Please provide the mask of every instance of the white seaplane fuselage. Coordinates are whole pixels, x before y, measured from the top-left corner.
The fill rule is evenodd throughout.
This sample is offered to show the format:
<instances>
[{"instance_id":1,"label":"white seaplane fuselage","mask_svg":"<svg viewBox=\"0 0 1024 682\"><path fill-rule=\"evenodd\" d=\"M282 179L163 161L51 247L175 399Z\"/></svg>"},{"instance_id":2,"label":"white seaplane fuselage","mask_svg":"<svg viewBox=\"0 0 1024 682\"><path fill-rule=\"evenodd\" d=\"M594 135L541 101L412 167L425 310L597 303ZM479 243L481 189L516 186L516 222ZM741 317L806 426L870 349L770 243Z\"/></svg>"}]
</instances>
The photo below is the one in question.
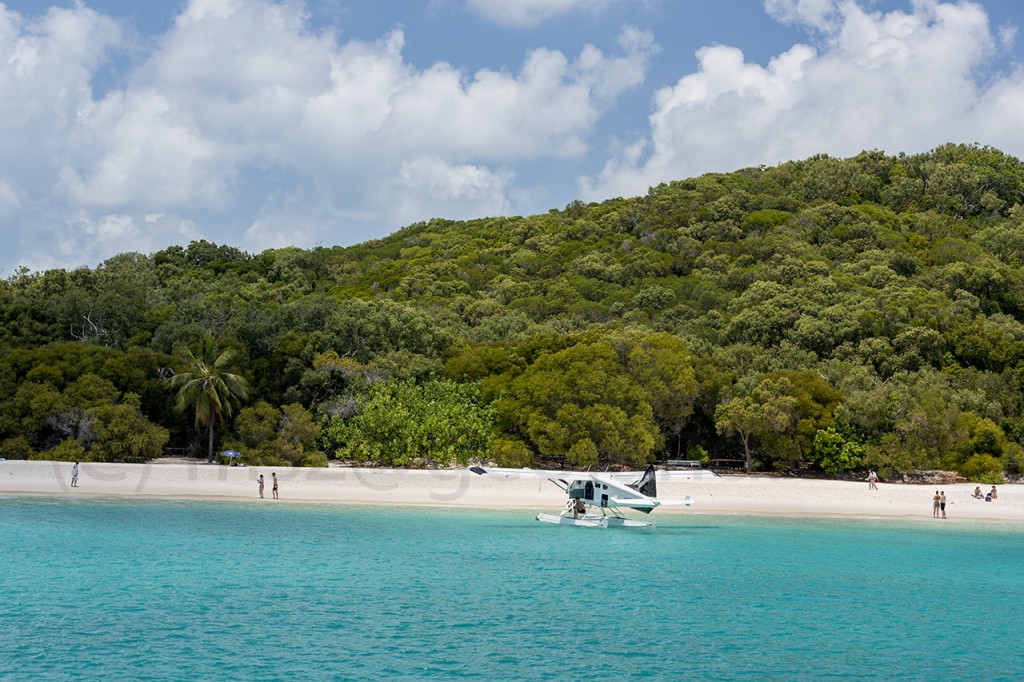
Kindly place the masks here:
<instances>
[{"instance_id":1,"label":"white seaplane fuselage","mask_svg":"<svg viewBox=\"0 0 1024 682\"><path fill-rule=\"evenodd\" d=\"M689 496L682 500L661 500L656 497L656 471L652 465L645 472L620 473L598 472L578 472L543 470L471 467L473 473L496 475L508 477L531 477L547 479L567 493L568 501L560 514L538 513L537 521L553 524L597 528L624 528L651 529L655 527L654 521L629 519L619 510L628 509L648 514L656 508L665 505L681 505L690 506L692 502ZM686 479L691 480L697 477L695 473L686 475Z\"/></svg>"}]
</instances>

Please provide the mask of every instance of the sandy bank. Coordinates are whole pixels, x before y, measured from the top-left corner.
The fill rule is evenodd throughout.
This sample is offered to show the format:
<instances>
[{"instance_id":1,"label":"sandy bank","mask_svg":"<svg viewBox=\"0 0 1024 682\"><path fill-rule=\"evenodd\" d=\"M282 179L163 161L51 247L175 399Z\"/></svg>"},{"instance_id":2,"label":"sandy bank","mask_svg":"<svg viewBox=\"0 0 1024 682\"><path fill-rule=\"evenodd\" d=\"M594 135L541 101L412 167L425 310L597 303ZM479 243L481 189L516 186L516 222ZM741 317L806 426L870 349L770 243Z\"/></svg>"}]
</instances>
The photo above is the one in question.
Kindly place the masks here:
<instances>
[{"instance_id":1,"label":"sandy bank","mask_svg":"<svg viewBox=\"0 0 1024 682\"><path fill-rule=\"evenodd\" d=\"M564 503L564 493L544 479L480 476L465 470L437 470L421 471L347 468L299 469L261 467L229 467L199 463L104 464L81 463L78 487L70 487L70 463L60 462L0 460L0 495L52 495L57 496L251 500L255 503L272 504L270 480L272 471L279 475L281 503L290 501L536 510L557 511ZM737 476L690 475L682 472L659 472L659 497L680 499L688 495L693 499L693 507L664 507L655 514L745 514L802 516L834 516L931 519L934 487L880 483L878 491L869 491L866 483L820 480ZM988 503L970 498L974 483L943 486L947 499L947 514L950 519L1024 522L1024 485L999 486L999 499ZM262 474L266 481L263 501L258 498L257 477Z\"/></svg>"}]
</instances>

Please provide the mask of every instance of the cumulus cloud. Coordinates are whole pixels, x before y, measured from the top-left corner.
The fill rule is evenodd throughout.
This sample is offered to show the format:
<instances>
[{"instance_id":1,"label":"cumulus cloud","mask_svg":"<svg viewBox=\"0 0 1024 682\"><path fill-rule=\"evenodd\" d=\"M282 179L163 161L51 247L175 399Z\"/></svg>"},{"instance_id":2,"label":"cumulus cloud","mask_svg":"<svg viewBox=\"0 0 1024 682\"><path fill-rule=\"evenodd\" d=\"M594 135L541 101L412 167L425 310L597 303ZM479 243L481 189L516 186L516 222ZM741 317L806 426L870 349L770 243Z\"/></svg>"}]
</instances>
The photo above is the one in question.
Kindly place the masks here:
<instances>
[{"instance_id":1,"label":"cumulus cloud","mask_svg":"<svg viewBox=\"0 0 1024 682\"><path fill-rule=\"evenodd\" d=\"M41 179L51 177L60 166L69 146L67 142L77 134L79 112L91 104L91 76L112 48L121 42L121 34L115 23L86 8L52 9L39 19L30 21L0 5L0 175L0 180L10 193L23 196L33 192Z\"/></svg>"},{"instance_id":2,"label":"cumulus cloud","mask_svg":"<svg viewBox=\"0 0 1024 682\"><path fill-rule=\"evenodd\" d=\"M398 197L399 204L396 210L405 216L405 222L424 217L464 218L505 214L509 209L509 204L505 197L507 187L514 174L507 170L493 171L483 166L467 164L453 164L436 157L423 156L403 162L395 179L384 193L384 197Z\"/></svg>"},{"instance_id":3,"label":"cumulus cloud","mask_svg":"<svg viewBox=\"0 0 1024 682\"><path fill-rule=\"evenodd\" d=\"M25 250L13 255L31 266L65 258L83 258L116 244L119 251L161 248L196 233L198 215L214 222L257 197L246 218L233 217L236 232L214 232L211 223L198 225L206 237L251 249L309 240L350 243L353 230L372 225L373 237L415 220L438 215L456 217L507 211L513 164L540 159L576 159L586 152L596 121L623 92L641 83L656 45L650 33L626 27L614 56L588 45L576 56L541 47L527 53L518 71L483 69L470 73L442 62L418 69L403 57L405 33L397 28L375 40L342 42L334 32L311 30L302 3L277 0L191 0L121 86L95 97L90 84L107 57L129 50L116 23L82 6L51 11L35 24L0 8L0 169L26 158L39 167L0 177L0 225L13 236L15 223L45 222L53 237L30 254L28 230L17 236ZM267 192L260 201L252 177L289 180L292 190ZM46 216L29 211L46 201Z\"/></svg>"},{"instance_id":4,"label":"cumulus cloud","mask_svg":"<svg viewBox=\"0 0 1024 682\"><path fill-rule=\"evenodd\" d=\"M1024 131L1016 124L1024 97L1021 69L978 83L977 75L995 55L997 40L981 7L969 2L914 1L910 11L868 12L851 0L766 0L765 9L776 19L805 27L816 35L815 46L795 45L764 65L748 62L738 48L720 45L698 49L698 69L655 93L649 133L623 149L595 176L580 179L581 193L587 198L640 194L659 182L719 171L779 162L823 152L838 156L853 155L864 149L917 152L927 150L945 142L979 142L1010 150L1024 148Z\"/></svg>"},{"instance_id":5,"label":"cumulus cloud","mask_svg":"<svg viewBox=\"0 0 1024 682\"><path fill-rule=\"evenodd\" d=\"M781 23L788 25L800 25L822 31L829 31L834 30L836 23L840 18L837 3L833 0L765 0L764 4L765 10L768 14Z\"/></svg>"},{"instance_id":6,"label":"cumulus cloud","mask_svg":"<svg viewBox=\"0 0 1024 682\"><path fill-rule=\"evenodd\" d=\"M18 207L20 202L14 189L6 182L0 181L0 218L14 212Z\"/></svg>"},{"instance_id":7,"label":"cumulus cloud","mask_svg":"<svg viewBox=\"0 0 1024 682\"><path fill-rule=\"evenodd\" d=\"M489 21L510 26L534 26L554 17L576 11L600 12L617 0L466 0L467 5Z\"/></svg>"},{"instance_id":8,"label":"cumulus cloud","mask_svg":"<svg viewBox=\"0 0 1024 682\"><path fill-rule=\"evenodd\" d=\"M537 46L511 67L468 70L443 62L415 65L405 56L406 31L398 27L367 40L342 39L343 31L313 30L301 0L189 0L166 32L143 45L131 44L117 23L79 3L29 19L5 8L0 0L0 231L8 248L0 258L1 270L94 264L121 250L148 252L201 237L255 251L274 246L348 243L385 234L413 221L434 217L465 218L523 210L524 196L535 202L540 183L524 179L528 171L591 162L594 136L602 117L642 83L659 48L651 32L622 27L617 46L604 52L591 44L570 52ZM871 13L852 0L765 0L770 17L808 32L807 44L793 45L765 64L749 62L739 47L708 45L697 51L698 67L655 94L647 128L618 147L600 171L579 181L586 199L641 193L658 182L822 153L846 156L867 148L922 151L949 140L991 144L1012 152L1024 148L1024 130L1016 122L1024 105L1024 69L980 77L1015 40L1014 27L991 28L983 9L969 2L915 0L906 12ZM618 0L464 0L474 11L504 25L527 26L565 13L601 9ZM114 61L118 78L103 78Z\"/></svg>"},{"instance_id":9,"label":"cumulus cloud","mask_svg":"<svg viewBox=\"0 0 1024 682\"><path fill-rule=\"evenodd\" d=\"M125 213L94 213L84 208L64 215L49 211L43 221L21 232L10 231L4 224L5 245L28 256L23 264L34 270L87 266L91 267L118 253L132 251L150 253L172 244L183 243L202 238L202 234L186 217L155 214L143 217ZM9 266L11 273L20 263L16 262Z\"/></svg>"}]
</instances>

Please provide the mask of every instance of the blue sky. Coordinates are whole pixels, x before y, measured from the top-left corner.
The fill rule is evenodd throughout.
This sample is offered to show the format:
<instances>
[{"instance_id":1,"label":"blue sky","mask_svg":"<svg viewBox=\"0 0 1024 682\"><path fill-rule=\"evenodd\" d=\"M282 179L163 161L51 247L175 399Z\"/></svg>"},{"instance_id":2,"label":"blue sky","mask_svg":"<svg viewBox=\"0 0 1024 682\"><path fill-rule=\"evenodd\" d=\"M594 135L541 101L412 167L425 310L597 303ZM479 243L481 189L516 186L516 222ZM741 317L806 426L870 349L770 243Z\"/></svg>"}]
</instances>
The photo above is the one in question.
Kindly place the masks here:
<instances>
[{"instance_id":1,"label":"blue sky","mask_svg":"<svg viewBox=\"0 0 1024 682\"><path fill-rule=\"evenodd\" d=\"M659 182L824 154L846 158L866 148L918 154L946 142L978 142L1024 157L1024 55L1019 34L1024 8L1018 0L437 0L0 0L0 277L20 268L91 267L126 250L146 253L201 238L255 252L282 246L346 245L381 237L417 220L542 213L569 203L643 194Z\"/></svg>"}]
</instances>

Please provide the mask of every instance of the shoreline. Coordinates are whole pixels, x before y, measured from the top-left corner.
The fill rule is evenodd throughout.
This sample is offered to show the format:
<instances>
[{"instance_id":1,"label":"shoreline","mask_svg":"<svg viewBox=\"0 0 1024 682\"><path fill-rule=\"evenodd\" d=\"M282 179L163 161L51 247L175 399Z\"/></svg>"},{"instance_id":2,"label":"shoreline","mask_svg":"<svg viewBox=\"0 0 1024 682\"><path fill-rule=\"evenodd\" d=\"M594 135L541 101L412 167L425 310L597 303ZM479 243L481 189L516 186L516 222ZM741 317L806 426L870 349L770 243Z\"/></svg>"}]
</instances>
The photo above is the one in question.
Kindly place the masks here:
<instances>
[{"instance_id":1,"label":"shoreline","mask_svg":"<svg viewBox=\"0 0 1024 682\"><path fill-rule=\"evenodd\" d=\"M219 501L247 501L270 504L296 502L359 505L548 511L556 514L565 503L565 493L548 481L532 477L477 475L466 469L420 470L339 467L319 468L230 467L202 462L130 464L81 462L78 487L70 487L70 462L0 460L0 495L156 500ZM932 496L937 488L947 494L947 520L1024 524L1024 484L1001 485L998 499L989 503L969 497L977 483L944 485L880 483L878 491L869 491L866 482L731 475L719 476L706 470L658 472L658 492L663 501L691 496L693 506L667 506L657 509L653 516L720 516L725 515L896 520L932 519ZM271 500L271 472L278 473L281 500ZM259 499L257 477L262 473L266 479L264 499Z\"/></svg>"}]
</instances>

